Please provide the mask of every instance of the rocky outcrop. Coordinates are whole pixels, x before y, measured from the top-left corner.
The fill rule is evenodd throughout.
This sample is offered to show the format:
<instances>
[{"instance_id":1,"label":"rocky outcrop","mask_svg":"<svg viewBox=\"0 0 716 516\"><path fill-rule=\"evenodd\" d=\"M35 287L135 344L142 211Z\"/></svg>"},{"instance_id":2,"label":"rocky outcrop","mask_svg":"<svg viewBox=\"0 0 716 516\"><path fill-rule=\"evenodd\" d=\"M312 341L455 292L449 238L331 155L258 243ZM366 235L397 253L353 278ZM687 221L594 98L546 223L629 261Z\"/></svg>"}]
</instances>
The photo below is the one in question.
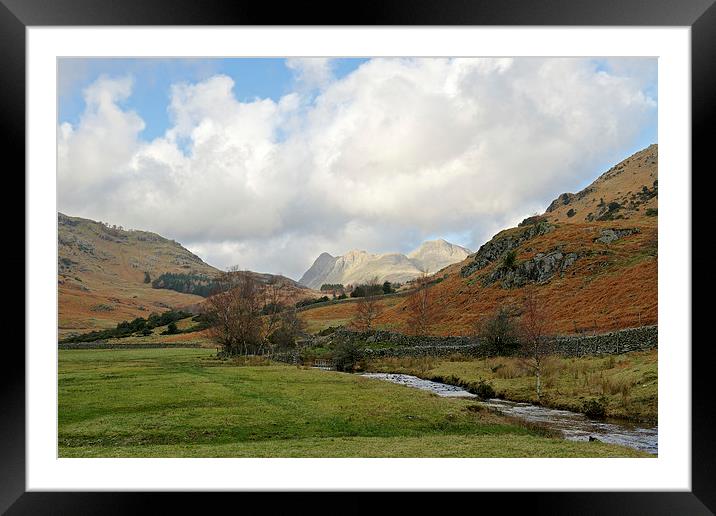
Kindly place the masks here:
<instances>
[{"instance_id":1,"label":"rocky outcrop","mask_svg":"<svg viewBox=\"0 0 716 516\"><path fill-rule=\"evenodd\" d=\"M545 283L551 280L555 274L563 275L567 269L573 265L579 257L579 253L573 252L565 253L559 248L546 253L538 253L532 259L521 262L512 267L501 266L485 277L482 282L485 287L499 281L502 288L521 287L529 283Z\"/></svg>"},{"instance_id":2,"label":"rocky outcrop","mask_svg":"<svg viewBox=\"0 0 716 516\"><path fill-rule=\"evenodd\" d=\"M548 213L553 212L561 206L565 206L571 203L576 200L580 200L586 196L594 191L594 186L589 186L576 194L570 193L564 193L551 202L546 211Z\"/></svg>"},{"instance_id":3,"label":"rocky outcrop","mask_svg":"<svg viewBox=\"0 0 716 516\"><path fill-rule=\"evenodd\" d=\"M497 235L491 240L483 245L475 254L472 261L461 269L461 273L462 277L467 277L477 271L498 260L507 252L517 248L525 242L538 236L546 234L553 230L555 226L543 220L539 220L534 224L525 226L519 232L511 231L506 234L502 233Z\"/></svg>"},{"instance_id":4,"label":"rocky outcrop","mask_svg":"<svg viewBox=\"0 0 716 516\"><path fill-rule=\"evenodd\" d=\"M638 228L626 228L624 229L612 228L609 229L601 229L600 236L592 240L597 243L609 244L619 239L629 235L641 233Z\"/></svg>"},{"instance_id":5,"label":"rocky outcrop","mask_svg":"<svg viewBox=\"0 0 716 516\"><path fill-rule=\"evenodd\" d=\"M563 193L556 199L547 207L546 212L551 212L555 210L562 205L567 205L571 203L575 198L575 194L571 193Z\"/></svg>"}]
</instances>

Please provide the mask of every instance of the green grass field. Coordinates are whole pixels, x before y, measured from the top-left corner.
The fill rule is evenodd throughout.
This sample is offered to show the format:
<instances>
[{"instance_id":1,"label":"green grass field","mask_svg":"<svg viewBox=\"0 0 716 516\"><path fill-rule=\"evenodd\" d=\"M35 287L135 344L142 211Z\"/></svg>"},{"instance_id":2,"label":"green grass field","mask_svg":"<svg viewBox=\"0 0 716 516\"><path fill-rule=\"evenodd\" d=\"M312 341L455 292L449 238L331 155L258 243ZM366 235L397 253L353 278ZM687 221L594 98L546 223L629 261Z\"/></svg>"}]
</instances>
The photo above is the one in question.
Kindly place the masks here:
<instances>
[{"instance_id":1,"label":"green grass field","mask_svg":"<svg viewBox=\"0 0 716 516\"><path fill-rule=\"evenodd\" d=\"M148 349L144 350L60 350L59 355L59 456L64 457L622 457L648 456L634 450L596 442L580 443L544 436L544 432L517 425L477 406L474 400L441 398L429 393L360 376L280 365L238 366L214 359L211 349Z\"/></svg>"}]
</instances>

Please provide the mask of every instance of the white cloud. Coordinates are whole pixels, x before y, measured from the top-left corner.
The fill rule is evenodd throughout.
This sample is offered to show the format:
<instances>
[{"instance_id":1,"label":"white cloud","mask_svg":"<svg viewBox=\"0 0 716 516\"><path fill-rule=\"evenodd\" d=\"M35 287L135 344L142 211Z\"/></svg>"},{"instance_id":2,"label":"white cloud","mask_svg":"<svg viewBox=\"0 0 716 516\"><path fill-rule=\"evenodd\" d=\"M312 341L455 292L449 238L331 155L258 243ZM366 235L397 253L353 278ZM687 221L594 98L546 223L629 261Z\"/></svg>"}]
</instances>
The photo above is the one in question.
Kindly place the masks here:
<instances>
[{"instance_id":1,"label":"white cloud","mask_svg":"<svg viewBox=\"0 0 716 516\"><path fill-rule=\"evenodd\" d=\"M409 250L425 238L450 234L472 234L472 241L457 242L475 248L495 230L543 208L556 195L582 186L600 172L596 167L624 157L644 128L656 118L656 103L647 93L653 68L640 62L622 63L610 60L605 70L586 59L373 59L339 80L332 75L329 61L313 59L291 60L286 64L297 72L297 90L276 102L267 98L241 103L233 96L233 79L221 75L193 84L174 84L168 108L173 125L164 136L148 143L138 138L144 124L137 114L120 107L131 92L131 79L101 77L85 91L86 110L77 125L61 124L58 135L60 209L64 212L155 231L180 241L217 266L239 265L250 269L299 276L322 250L336 255L355 247L377 252Z\"/></svg>"},{"instance_id":2,"label":"white cloud","mask_svg":"<svg viewBox=\"0 0 716 516\"><path fill-rule=\"evenodd\" d=\"M290 58L286 60L286 66L294 71L299 87L305 89L323 88L332 80L333 76L331 65L331 59L327 58Z\"/></svg>"}]
</instances>

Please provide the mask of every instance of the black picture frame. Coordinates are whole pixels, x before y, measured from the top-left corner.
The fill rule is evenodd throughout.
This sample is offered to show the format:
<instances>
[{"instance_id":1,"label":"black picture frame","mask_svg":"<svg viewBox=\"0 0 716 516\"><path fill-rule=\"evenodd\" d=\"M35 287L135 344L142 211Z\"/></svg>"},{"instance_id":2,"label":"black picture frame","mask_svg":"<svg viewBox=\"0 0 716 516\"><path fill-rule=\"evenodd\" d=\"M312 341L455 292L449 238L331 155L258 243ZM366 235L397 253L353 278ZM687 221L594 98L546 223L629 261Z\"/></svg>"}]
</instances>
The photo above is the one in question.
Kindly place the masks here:
<instances>
[{"instance_id":1,"label":"black picture frame","mask_svg":"<svg viewBox=\"0 0 716 516\"><path fill-rule=\"evenodd\" d=\"M279 8L268 3L182 0L53 0L0 0L0 109L2 140L6 158L12 155L18 190L25 191L24 181L15 171L25 169L25 31L28 26L143 25L448 25L661 26L691 26L692 120L692 170L709 165L710 134L716 105L716 0L503 0L449 1L409 0L355 3L340 10L337 3L282 3ZM0 510L12 514L113 514L165 508L168 503L181 504L183 511L203 507L208 493L127 493L25 492L25 352L15 341L4 346L0 397ZM509 497L511 509L529 504L531 513L570 514L712 514L716 509L715 455L711 435L714 422L710 386L707 382L711 366L708 342L692 347L692 490L688 492L657 492L483 493L481 501L498 501ZM15 255L13 268L20 268L19 250ZM237 495L226 493L218 495L226 499ZM361 505L371 503L361 495ZM412 496L420 504L423 496Z\"/></svg>"}]
</instances>

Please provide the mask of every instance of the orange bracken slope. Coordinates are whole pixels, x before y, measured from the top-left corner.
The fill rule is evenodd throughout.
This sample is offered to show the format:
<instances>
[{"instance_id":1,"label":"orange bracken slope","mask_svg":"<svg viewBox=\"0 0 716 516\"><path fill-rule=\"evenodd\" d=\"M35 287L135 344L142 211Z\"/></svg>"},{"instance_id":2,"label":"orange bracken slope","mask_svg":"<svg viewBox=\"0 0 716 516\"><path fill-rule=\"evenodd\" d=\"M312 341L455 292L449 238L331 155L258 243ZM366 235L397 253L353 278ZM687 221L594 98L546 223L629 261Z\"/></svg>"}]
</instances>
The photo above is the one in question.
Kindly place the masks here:
<instances>
[{"instance_id":1,"label":"orange bracken slope","mask_svg":"<svg viewBox=\"0 0 716 516\"><path fill-rule=\"evenodd\" d=\"M544 215L524 221L521 225L498 233L489 244L499 244L507 239L516 240L535 224L542 224L546 231L522 242L514 248L516 260L515 270L522 270L534 263L542 263L540 256L555 257L558 271L545 280L528 279L524 285L514 285L500 279L490 282L490 277L504 272L503 253L481 268L473 266L484 254L482 249L462 262L448 267L432 277L439 281L431 287L434 303L434 321L431 332L437 335L464 335L473 333L476 322L503 304L518 309L528 289L534 292L549 319L549 332L566 334L584 331L601 331L657 323L658 247L657 216L658 187L657 176L658 147L654 144L620 163L599 177L594 183L578 194L561 194ZM379 326L409 333L407 304L404 299L393 306L386 306L376 321ZM327 312L331 307L315 309ZM310 318L310 310L303 317Z\"/></svg>"}]
</instances>

